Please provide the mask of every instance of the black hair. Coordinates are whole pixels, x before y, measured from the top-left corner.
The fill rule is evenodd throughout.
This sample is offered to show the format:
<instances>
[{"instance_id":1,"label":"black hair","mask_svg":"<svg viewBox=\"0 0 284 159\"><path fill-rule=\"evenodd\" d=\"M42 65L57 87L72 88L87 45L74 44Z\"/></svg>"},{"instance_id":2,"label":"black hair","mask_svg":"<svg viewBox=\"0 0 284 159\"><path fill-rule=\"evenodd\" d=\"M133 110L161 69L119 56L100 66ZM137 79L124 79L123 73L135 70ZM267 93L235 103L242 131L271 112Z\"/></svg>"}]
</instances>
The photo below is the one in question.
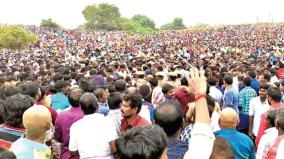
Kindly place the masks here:
<instances>
[{"instance_id":1,"label":"black hair","mask_svg":"<svg viewBox=\"0 0 284 159\"><path fill-rule=\"evenodd\" d=\"M137 113L137 115L140 111L142 106L142 98L139 94L133 93L129 93L123 96L123 101L129 102L129 104L132 109L134 108L138 108Z\"/></svg>"},{"instance_id":2,"label":"black hair","mask_svg":"<svg viewBox=\"0 0 284 159\"><path fill-rule=\"evenodd\" d=\"M139 87L139 92L140 94L144 99L149 97L149 96L151 92L150 86L146 84L144 84Z\"/></svg>"},{"instance_id":3,"label":"black hair","mask_svg":"<svg viewBox=\"0 0 284 159\"><path fill-rule=\"evenodd\" d=\"M107 87L109 93L117 92L116 91L116 89L114 84L109 84Z\"/></svg>"},{"instance_id":4,"label":"black hair","mask_svg":"<svg viewBox=\"0 0 284 159\"><path fill-rule=\"evenodd\" d=\"M84 94L84 91L81 89L77 89L79 88L72 90L71 90L68 96L68 98L69 102L72 107L78 107L80 105L79 102L80 97Z\"/></svg>"},{"instance_id":5,"label":"black hair","mask_svg":"<svg viewBox=\"0 0 284 159\"><path fill-rule=\"evenodd\" d=\"M184 86L188 86L188 82L186 78L187 77L183 77L182 79L181 77L181 85Z\"/></svg>"},{"instance_id":6,"label":"black hair","mask_svg":"<svg viewBox=\"0 0 284 159\"><path fill-rule=\"evenodd\" d=\"M126 82L123 80L116 80L118 81L114 81L116 82L114 83L116 91L121 92L125 91L126 89Z\"/></svg>"},{"instance_id":7,"label":"black hair","mask_svg":"<svg viewBox=\"0 0 284 159\"><path fill-rule=\"evenodd\" d=\"M4 149L0 147L0 158L3 159L16 159L16 157L14 153L5 149Z\"/></svg>"},{"instance_id":8,"label":"black hair","mask_svg":"<svg viewBox=\"0 0 284 159\"><path fill-rule=\"evenodd\" d=\"M277 122L276 125L277 129L282 129L280 130L284 131L284 108L282 108L278 110L276 117L277 121L276 119Z\"/></svg>"},{"instance_id":9,"label":"black hair","mask_svg":"<svg viewBox=\"0 0 284 159\"><path fill-rule=\"evenodd\" d=\"M25 85L25 89L23 90L23 94L30 96L30 97L35 98L36 96L36 94L37 96L39 92L39 88L36 84L32 83L27 84Z\"/></svg>"},{"instance_id":10,"label":"black hair","mask_svg":"<svg viewBox=\"0 0 284 159\"><path fill-rule=\"evenodd\" d=\"M120 159L159 159L162 155L167 146L167 137L163 130L159 126L155 125L151 126L146 126L142 128L141 127L133 128L126 132L126 134L118 139L117 139L115 143L117 151L117 158Z\"/></svg>"},{"instance_id":11,"label":"black hair","mask_svg":"<svg viewBox=\"0 0 284 159\"><path fill-rule=\"evenodd\" d=\"M58 91L56 92L61 92L63 88L72 85L70 83L66 81L60 81L62 80L58 81L57 81L54 86L56 87L54 88Z\"/></svg>"},{"instance_id":12,"label":"black hair","mask_svg":"<svg viewBox=\"0 0 284 159\"><path fill-rule=\"evenodd\" d=\"M98 101L96 97L93 93L86 93L82 95L79 100L79 103L81 107L81 109L84 113L86 115L92 114L96 112L97 111L99 106Z\"/></svg>"},{"instance_id":13,"label":"black hair","mask_svg":"<svg viewBox=\"0 0 284 159\"><path fill-rule=\"evenodd\" d=\"M282 97L281 94L281 92L279 88L273 87L269 87L267 91L268 96L274 101L276 102L280 102Z\"/></svg>"},{"instance_id":14,"label":"black hair","mask_svg":"<svg viewBox=\"0 0 284 159\"><path fill-rule=\"evenodd\" d=\"M259 89L263 89L268 90L269 86L270 88L269 84L261 84Z\"/></svg>"},{"instance_id":15,"label":"black hair","mask_svg":"<svg viewBox=\"0 0 284 159\"><path fill-rule=\"evenodd\" d=\"M34 103L33 99L29 96L20 94L19 94L9 97L5 100L5 104L4 106L5 110L5 114L4 123L12 127L18 127L21 123L22 125L22 117L24 112L34 104Z\"/></svg>"},{"instance_id":16,"label":"black hair","mask_svg":"<svg viewBox=\"0 0 284 159\"><path fill-rule=\"evenodd\" d=\"M100 99L103 95L105 91L103 88L98 88L96 89L95 89L93 93L94 93L94 95L98 98L96 99Z\"/></svg>"},{"instance_id":17,"label":"black hair","mask_svg":"<svg viewBox=\"0 0 284 159\"><path fill-rule=\"evenodd\" d=\"M243 81L246 87L247 85L247 87L250 86L251 86L251 78L249 77L245 77Z\"/></svg>"},{"instance_id":18,"label":"black hair","mask_svg":"<svg viewBox=\"0 0 284 159\"><path fill-rule=\"evenodd\" d=\"M208 78L208 84L211 86L215 86L217 82L218 81L214 78Z\"/></svg>"},{"instance_id":19,"label":"black hair","mask_svg":"<svg viewBox=\"0 0 284 159\"><path fill-rule=\"evenodd\" d=\"M6 86L8 87L4 87L4 94L5 98L15 95L20 93L20 89L18 87L10 86Z\"/></svg>"},{"instance_id":20,"label":"black hair","mask_svg":"<svg viewBox=\"0 0 284 159\"><path fill-rule=\"evenodd\" d=\"M256 78L256 73L253 71L249 71L248 74L252 79Z\"/></svg>"},{"instance_id":21,"label":"black hair","mask_svg":"<svg viewBox=\"0 0 284 159\"><path fill-rule=\"evenodd\" d=\"M154 87L158 86L158 82L157 78L153 77L155 78L153 78L148 82Z\"/></svg>"},{"instance_id":22,"label":"black hair","mask_svg":"<svg viewBox=\"0 0 284 159\"><path fill-rule=\"evenodd\" d=\"M173 89L175 88L173 86L169 84L165 84L162 88L162 93L165 94L166 94Z\"/></svg>"},{"instance_id":23,"label":"black hair","mask_svg":"<svg viewBox=\"0 0 284 159\"><path fill-rule=\"evenodd\" d=\"M225 83L229 85L232 85L233 83L233 79L232 75L226 74L228 75L223 76L225 77L223 78Z\"/></svg>"},{"instance_id":24,"label":"black hair","mask_svg":"<svg viewBox=\"0 0 284 159\"><path fill-rule=\"evenodd\" d=\"M114 93L110 93L108 98L107 101L108 105L111 110L118 109L120 108L120 104L122 103L122 94L119 92L112 92Z\"/></svg>"},{"instance_id":25,"label":"black hair","mask_svg":"<svg viewBox=\"0 0 284 159\"><path fill-rule=\"evenodd\" d=\"M156 110L154 114L154 117L155 123L162 127L168 137L170 137L176 134L177 131L182 128L183 122L183 118L180 104L176 102L165 102L161 104L160 104L158 108Z\"/></svg>"},{"instance_id":26,"label":"black hair","mask_svg":"<svg viewBox=\"0 0 284 159\"><path fill-rule=\"evenodd\" d=\"M89 83L86 79L82 79L79 85L80 89L81 89L85 92L93 92L94 88L90 83L90 81Z\"/></svg>"},{"instance_id":27,"label":"black hair","mask_svg":"<svg viewBox=\"0 0 284 159\"><path fill-rule=\"evenodd\" d=\"M215 141L214 139L214 144L213 149L211 155L209 159L217 159L221 158L228 159L234 159L235 157L234 152L231 146L225 139L220 137L216 137Z\"/></svg>"},{"instance_id":28,"label":"black hair","mask_svg":"<svg viewBox=\"0 0 284 159\"><path fill-rule=\"evenodd\" d=\"M5 103L3 99L2 101L0 98L0 124L4 123L5 112L5 108L4 107Z\"/></svg>"}]
</instances>

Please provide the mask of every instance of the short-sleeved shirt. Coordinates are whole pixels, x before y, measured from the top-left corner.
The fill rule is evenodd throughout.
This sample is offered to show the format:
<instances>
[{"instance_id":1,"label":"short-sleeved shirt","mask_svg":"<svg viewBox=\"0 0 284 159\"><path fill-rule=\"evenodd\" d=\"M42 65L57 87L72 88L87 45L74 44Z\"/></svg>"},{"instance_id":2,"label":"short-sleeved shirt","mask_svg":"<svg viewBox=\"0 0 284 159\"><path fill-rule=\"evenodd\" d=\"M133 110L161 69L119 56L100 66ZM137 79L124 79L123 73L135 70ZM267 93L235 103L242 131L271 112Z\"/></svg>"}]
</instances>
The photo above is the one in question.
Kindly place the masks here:
<instances>
[{"instance_id":1,"label":"short-sleeved shirt","mask_svg":"<svg viewBox=\"0 0 284 159\"><path fill-rule=\"evenodd\" d=\"M261 102L259 95L258 97L252 98L250 102L249 109L249 116L253 116L254 118L252 130L253 134L256 136L258 132L261 118L261 114L262 114L268 110L270 106L267 100L267 99L263 102Z\"/></svg>"},{"instance_id":2,"label":"short-sleeved shirt","mask_svg":"<svg viewBox=\"0 0 284 159\"><path fill-rule=\"evenodd\" d=\"M240 159L255 159L254 146L253 142L252 141L249 137L244 134L239 132L235 129L223 129L214 133L216 137L220 137L223 138L228 141L229 144L231 145L233 150L235 154L235 158Z\"/></svg>"},{"instance_id":3,"label":"short-sleeved shirt","mask_svg":"<svg viewBox=\"0 0 284 159\"><path fill-rule=\"evenodd\" d=\"M240 107L241 107L240 112L240 114L247 115L249 115L249 104L251 99L257 96L256 92L255 91L255 90L250 87L245 87L239 94L238 102Z\"/></svg>"},{"instance_id":4,"label":"short-sleeved shirt","mask_svg":"<svg viewBox=\"0 0 284 159\"><path fill-rule=\"evenodd\" d=\"M226 89L224 93L223 102L222 108L228 107L232 107L237 113L239 113L238 106L238 93L235 89L234 91L234 88L228 88L230 89Z\"/></svg>"},{"instance_id":5,"label":"short-sleeved shirt","mask_svg":"<svg viewBox=\"0 0 284 159\"><path fill-rule=\"evenodd\" d=\"M20 138L12 144L11 149L17 158L18 159L51 159L51 151L48 146L25 138Z\"/></svg>"},{"instance_id":6,"label":"short-sleeved shirt","mask_svg":"<svg viewBox=\"0 0 284 159\"><path fill-rule=\"evenodd\" d=\"M70 129L70 133L69 150L72 151L79 151L80 158L97 159L95 158L111 159L113 158L110 147L109 143L114 140L118 138L118 136L116 132L116 128L113 122L112 122L103 115L98 113L93 113L95 114L86 115L81 119L77 121L72 125Z\"/></svg>"}]
</instances>

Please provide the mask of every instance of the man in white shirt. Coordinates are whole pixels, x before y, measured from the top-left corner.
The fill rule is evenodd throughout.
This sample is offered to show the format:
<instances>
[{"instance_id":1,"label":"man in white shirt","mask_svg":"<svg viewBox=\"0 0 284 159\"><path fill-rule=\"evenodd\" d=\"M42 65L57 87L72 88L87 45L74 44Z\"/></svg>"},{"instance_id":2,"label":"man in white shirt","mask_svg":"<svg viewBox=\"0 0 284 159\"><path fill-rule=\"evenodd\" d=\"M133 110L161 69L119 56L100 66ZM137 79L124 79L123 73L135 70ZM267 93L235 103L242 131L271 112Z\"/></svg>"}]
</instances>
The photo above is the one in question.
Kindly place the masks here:
<instances>
[{"instance_id":1,"label":"man in white shirt","mask_svg":"<svg viewBox=\"0 0 284 159\"><path fill-rule=\"evenodd\" d=\"M269 85L267 84L262 84L260 87L259 92L259 96L251 99L249 107L249 130L248 135L253 138L258 134L258 130L260 125L261 115L262 114L268 110L270 106L267 100L267 90L269 87Z\"/></svg>"},{"instance_id":2,"label":"man in white shirt","mask_svg":"<svg viewBox=\"0 0 284 159\"><path fill-rule=\"evenodd\" d=\"M267 111L267 124L269 127L265 132L265 133L261 138L258 146L256 155L256 159L264 159L268 151L274 142L278 135L278 131L275 127L275 119L277 111L275 109L271 109Z\"/></svg>"},{"instance_id":3,"label":"man in white shirt","mask_svg":"<svg viewBox=\"0 0 284 159\"><path fill-rule=\"evenodd\" d=\"M83 159L87 158L90 159L113 159L113 155L112 155L115 151L115 141L118 137L114 123L112 122L101 114L97 113L99 105L96 97L91 93L86 93L82 95L79 102L82 110L84 114L84 117L73 124L70 129L70 133L69 150L71 155L79 153L80 158Z\"/></svg>"},{"instance_id":4,"label":"man in white shirt","mask_svg":"<svg viewBox=\"0 0 284 159\"><path fill-rule=\"evenodd\" d=\"M217 80L213 78L209 78L208 81L209 87L210 85L209 91L209 95L213 98L221 105L222 103L222 99L223 95L221 91L216 87Z\"/></svg>"}]
</instances>

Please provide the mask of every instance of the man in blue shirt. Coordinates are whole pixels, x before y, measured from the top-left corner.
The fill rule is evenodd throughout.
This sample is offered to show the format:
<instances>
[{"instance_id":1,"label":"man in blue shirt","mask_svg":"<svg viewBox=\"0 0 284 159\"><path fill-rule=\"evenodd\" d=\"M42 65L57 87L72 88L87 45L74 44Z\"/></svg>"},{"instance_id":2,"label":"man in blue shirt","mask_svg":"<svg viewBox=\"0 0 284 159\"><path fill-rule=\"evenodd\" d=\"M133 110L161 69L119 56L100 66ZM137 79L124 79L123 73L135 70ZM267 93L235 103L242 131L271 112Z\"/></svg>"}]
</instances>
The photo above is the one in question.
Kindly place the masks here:
<instances>
[{"instance_id":1,"label":"man in blue shirt","mask_svg":"<svg viewBox=\"0 0 284 159\"><path fill-rule=\"evenodd\" d=\"M181 106L176 102L172 101L168 101L161 104L159 106L156 110L154 116L154 120L157 125L161 126L167 135L168 139L168 158L171 159L183 159L185 154L186 153L188 149L188 145L187 143L180 140L180 135L183 124L183 119L182 115Z\"/></svg>"},{"instance_id":2,"label":"man in blue shirt","mask_svg":"<svg viewBox=\"0 0 284 159\"><path fill-rule=\"evenodd\" d=\"M226 75L225 74L224 79L225 90L223 98L223 103L222 108L229 107L233 108L237 113L239 112L238 107L238 94L237 89L236 91L232 85L233 83L233 79L232 75Z\"/></svg>"},{"instance_id":3,"label":"man in blue shirt","mask_svg":"<svg viewBox=\"0 0 284 159\"><path fill-rule=\"evenodd\" d=\"M253 142L252 141L249 137L244 134L237 131L236 127L238 123L238 116L236 112L231 108L224 108L220 114L220 118L219 123L221 130L218 131L214 133L216 137L220 137L223 138L228 141L232 148L235 154L235 158L240 159L255 159L254 146Z\"/></svg>"},{"instance_id":4,"label":"man in blue shirt","mask_svg":"<svg viewBox=\"0 0 284 159\"><path fill-rule=\"evenodd\" d=\"M260 86L260 84L258 80L256 79L256 75L254 71L250 71L249 70L248 75L251 79L251 88L253 88L256 92L258 96L258 94Z\"/></svg>"},{"instance_id":5,"label":"man in blue shirt","mask_svg":"<svg viewBox=\"0 0 284 159\"><path fill-rule=\"evenodd\" d=\"M239 107L240 115L239 113L240 121L239 127L238 125L240 131L246 134L248 134L249 118L249 106L251 99L257 96L257 94L254 89L253 89L250 87L251 83L251 78L249 77L245 77L244 80L245 88L242 89L239 94L239 101L238 99Z\"/></svg>"},{"instance_id":6,"label":"man in blue shirt","mask_svg":"<svg viewBox=\"0 0 284 159\"><path fill-rule=\"evenodd\" d=\"M70 107L70 105L67 95L69 93L69 89L70 83L65 81L57 81L55 84L55 88L57 92L55 96L51 98L51 107L55 109L56 111L61 110L63 110L69 107Z\"/></svg>"}]
</instances>

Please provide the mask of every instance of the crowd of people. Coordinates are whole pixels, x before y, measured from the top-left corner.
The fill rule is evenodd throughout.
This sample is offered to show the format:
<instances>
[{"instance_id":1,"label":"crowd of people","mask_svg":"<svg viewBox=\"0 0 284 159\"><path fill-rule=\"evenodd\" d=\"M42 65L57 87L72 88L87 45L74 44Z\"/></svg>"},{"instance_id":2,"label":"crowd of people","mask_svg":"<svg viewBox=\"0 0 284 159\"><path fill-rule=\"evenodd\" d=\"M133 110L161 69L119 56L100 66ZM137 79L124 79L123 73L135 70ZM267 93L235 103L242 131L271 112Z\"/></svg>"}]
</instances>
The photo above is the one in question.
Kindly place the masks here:
<instances>
[{"instance_id":1,"label":"crowd of people","mask_svg":"<svg viewBox=\"0 0 284 159\"><path fill-rule=\"evenodd\" d=\"M18 51L5 49L0 51L0 158L35 159L73 159L80 158L109 159L113 158L130 159L150 159L163 158L176 159L223 159L280 159L284 158L284 48L284 26L269 24L254 24L250 25L227 26L197 30L158 32L150 35L130 34L118 31L99 31L55 30L32 26L22 26L27 30L37 35L39 40L23 50Z\"/></svg>"}]
</instances>

